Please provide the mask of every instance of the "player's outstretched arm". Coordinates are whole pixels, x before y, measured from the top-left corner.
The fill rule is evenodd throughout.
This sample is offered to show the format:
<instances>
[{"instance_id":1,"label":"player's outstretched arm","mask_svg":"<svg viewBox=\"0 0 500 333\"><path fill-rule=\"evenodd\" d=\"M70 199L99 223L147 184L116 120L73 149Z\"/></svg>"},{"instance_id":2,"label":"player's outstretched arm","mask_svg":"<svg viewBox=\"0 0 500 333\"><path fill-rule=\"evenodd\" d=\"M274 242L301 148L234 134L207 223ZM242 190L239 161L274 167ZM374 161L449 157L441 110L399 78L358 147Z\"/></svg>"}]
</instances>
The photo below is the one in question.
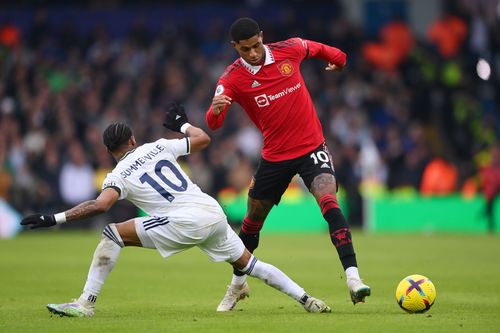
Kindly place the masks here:
<instances>
[{"instance_id":1,"label":"player's outstretched arm","mask_svg":"<svg viewBox=\"0 0 500 333\"><path fill-rule=\"evenodd\" d=\"M118 192L114 189L106 187L96 199L83 202L76 206L64 212L52 215L40 214L35 214L27 216L21 221L21 225L28 226L32 229L45 227L49 227L69 221L91 217L107 211L112 207L119 197Z\"/></svg>"},{"instance_id":2,"label":"player's outstretched arm","mask_svg":"<svg viewBox=\"0 0 500 333\"><path fill-rule=\"evenodd\" d=\"M346 65L347 55L340 49L317 42L309 40L299 39L302 41L302 45L307 51L307 57L312 57L322 59L328 62L324 70L331 71L339 71L343 69Z\"/></svg>"},{"instance_id":3,"label":"player's outstretched arm","mask_svg":"<svg viewBox=\"0 0 500 333\"><path fill-rule=\"evenodd\" d=\"M199 151L207 147L211 141L211 140L207 133L203 130L202 129L192 125L186 129L186 134L189 138L190 144L190 152L194 152Z\"/></svg>"}]
</instances>

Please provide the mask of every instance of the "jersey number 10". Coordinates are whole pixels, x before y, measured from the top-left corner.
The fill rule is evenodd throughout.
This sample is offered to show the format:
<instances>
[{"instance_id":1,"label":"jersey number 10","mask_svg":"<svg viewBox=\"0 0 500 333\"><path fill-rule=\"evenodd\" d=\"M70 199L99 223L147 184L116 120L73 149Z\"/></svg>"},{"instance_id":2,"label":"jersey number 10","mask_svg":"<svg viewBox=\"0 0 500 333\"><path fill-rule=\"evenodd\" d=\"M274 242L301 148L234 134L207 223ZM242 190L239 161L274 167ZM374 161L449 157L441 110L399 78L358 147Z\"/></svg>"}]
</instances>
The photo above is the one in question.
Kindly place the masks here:
<instances>
[{"instance_id":1,"label":"jersey number 10","mask_svg":"<svg viewBox=\"0 0 500 333\"><path fill-rule=\"evenodd\" d=\"M187 190L188 184L186 180L175 166L174 164L167 160L160 160L155 166L155 173L160 180L166 185L174 190L179 192L183 192ZM155 180L148 174L144 173L139 179L143 183L147 183L168 201L171 202L176 198L160 184ZM165 176L162 172L163 167L169 168L176 177L181 183L180 186L173 183L168 179Z\"/></svg>"}]
</instances>

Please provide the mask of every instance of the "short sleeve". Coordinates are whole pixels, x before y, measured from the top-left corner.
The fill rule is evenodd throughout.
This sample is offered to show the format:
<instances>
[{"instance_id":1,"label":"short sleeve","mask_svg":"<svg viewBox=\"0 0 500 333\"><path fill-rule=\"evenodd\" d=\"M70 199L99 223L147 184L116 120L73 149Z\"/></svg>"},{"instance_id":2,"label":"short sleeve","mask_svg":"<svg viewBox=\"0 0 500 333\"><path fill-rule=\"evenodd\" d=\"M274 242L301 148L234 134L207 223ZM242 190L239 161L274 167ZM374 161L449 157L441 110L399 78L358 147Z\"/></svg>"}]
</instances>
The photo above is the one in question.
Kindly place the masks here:
<instances>
[{"instance_id":1,"label":"short sleeve","mask_svg":"<svg viewBox=\"0 0 500 333\"><path fill-rule=\"evenodd\" d=\"M179 156L182 156L190 154L190 141L188 137L185 137L181 139L165 139L163 138L158 140L158 143L165 147L166 150L173 155L176 160Z\"/></svg>"},{"instance_id":2,"label":"short sleeve","mask_svg":"<svg viewBox=\"0 0 500 333\"><path fill-rule=\"evenodd\" d=\"M103 182L102 189L102 191L107 188L111 188L115 190L119 193L119 200L125 199L129 193L124 185L123 180L118 176L112 173L108 173L106 177Z\"/></svg>"}]
</instances>

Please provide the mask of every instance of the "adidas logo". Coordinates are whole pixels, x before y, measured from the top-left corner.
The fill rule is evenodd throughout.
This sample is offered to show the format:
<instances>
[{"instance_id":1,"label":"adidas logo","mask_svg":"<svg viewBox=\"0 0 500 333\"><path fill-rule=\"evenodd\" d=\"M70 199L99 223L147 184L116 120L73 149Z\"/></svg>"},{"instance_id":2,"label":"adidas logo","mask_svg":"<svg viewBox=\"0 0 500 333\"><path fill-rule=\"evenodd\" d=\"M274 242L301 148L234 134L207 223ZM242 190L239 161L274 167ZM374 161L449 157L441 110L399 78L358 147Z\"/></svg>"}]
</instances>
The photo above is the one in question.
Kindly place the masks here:
<instances>
[{"instance_id":1,"label":"adidas logo","mask_svg":"<svg viewBox=\"0 0 500 333\"><path fill-rule=\"evenodd\" d=\"M327 163L323 163L321 166L321 168L330 168L330 167Z\"/></svg>"},{"instance_id":2,"label":"adidas logo","mask_svg":"<svg viewBox=\"0 0 500 333\"><path fill-rule=\"evenodd\" d=\"M255 88L259 86L261 86L261 85L258 81L254 80L251 86L251 88Z\"/></svg>"}]
</instances>

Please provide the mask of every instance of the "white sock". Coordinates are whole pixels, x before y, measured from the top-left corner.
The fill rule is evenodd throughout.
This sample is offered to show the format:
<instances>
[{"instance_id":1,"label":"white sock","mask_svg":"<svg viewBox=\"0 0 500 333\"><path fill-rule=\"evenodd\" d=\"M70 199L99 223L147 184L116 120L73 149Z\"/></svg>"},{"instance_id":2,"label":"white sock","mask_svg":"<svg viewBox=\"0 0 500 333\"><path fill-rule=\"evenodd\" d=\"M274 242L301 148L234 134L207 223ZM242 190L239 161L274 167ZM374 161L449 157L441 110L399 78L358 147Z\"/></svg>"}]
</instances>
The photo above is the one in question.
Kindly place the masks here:
<instances>
[{"instance_id":1,"label":"white sock","mask_svg":"<svg viewBox=\"0 0 500 333\"><path fill-rule=\"evenodd\" d=\"M301 303L301 298L306 294L303 288L302 288L292 280L283 272L274 266L258 260L252 255L247 266L240 271L244 272L251 276L258 278L270 286L288 295Z\"/></svg>"},{"instance_id":2,"label":"white sock","mask_svg":"<svg viewBox=\"0 0 500 333\"><path fill-rule=\"evenodd\" d=\"M232 278L231 285L241 286L242 285L246 282L247 275L238 276L238 275L233 274Z\"/></svg>"},{"instance_id":3,"label":"white sock","mask_svg":"<svg viewBox=\"0 0 500 333\"><path fill-rule=\"evenodd\" d=\"M352 267L348 267L345 272L346 272L346 278L349 279L356 279L360 280L359 271L358 273L358 268L354 266L350 266Z\"/></svg>"},{"instance_id":4,"label":"white sock","mask_svg":"<svg viewBox=\"0 0 500 333\"><path fill-rule=\"evenodd\" d=\"M103 236L94 253L93 259L89 270L87 279L82 294L77 301L86 306L94 306L98 295L107 277L113 268L119 256L123 242L115 226L110 224L104 229Z\"/></svg>"}]
</instances>

